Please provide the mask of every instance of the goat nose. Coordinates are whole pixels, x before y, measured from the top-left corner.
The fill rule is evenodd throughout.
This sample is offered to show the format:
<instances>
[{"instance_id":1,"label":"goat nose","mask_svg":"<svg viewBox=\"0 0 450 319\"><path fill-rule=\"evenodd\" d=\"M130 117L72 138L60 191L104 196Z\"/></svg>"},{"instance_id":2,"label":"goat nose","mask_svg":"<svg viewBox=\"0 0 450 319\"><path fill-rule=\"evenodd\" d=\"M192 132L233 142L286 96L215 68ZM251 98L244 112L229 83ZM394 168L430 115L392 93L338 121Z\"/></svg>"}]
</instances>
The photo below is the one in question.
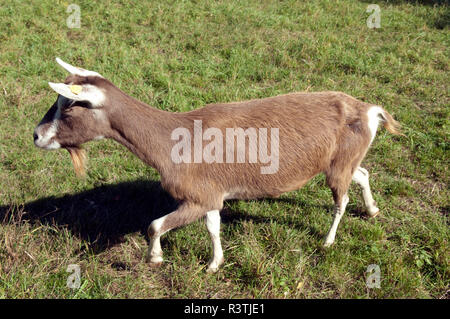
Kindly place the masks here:
<instances>
[{"instance_id":1,"label":"goat nose","mask_svg":"<svg viewBox=\"0 0 450 319\"><path fill-rule=\"evenodd\" d=\"M33 137L35 142L38 138L38 135L34 132Z\"/></svg>"}]
</instances>

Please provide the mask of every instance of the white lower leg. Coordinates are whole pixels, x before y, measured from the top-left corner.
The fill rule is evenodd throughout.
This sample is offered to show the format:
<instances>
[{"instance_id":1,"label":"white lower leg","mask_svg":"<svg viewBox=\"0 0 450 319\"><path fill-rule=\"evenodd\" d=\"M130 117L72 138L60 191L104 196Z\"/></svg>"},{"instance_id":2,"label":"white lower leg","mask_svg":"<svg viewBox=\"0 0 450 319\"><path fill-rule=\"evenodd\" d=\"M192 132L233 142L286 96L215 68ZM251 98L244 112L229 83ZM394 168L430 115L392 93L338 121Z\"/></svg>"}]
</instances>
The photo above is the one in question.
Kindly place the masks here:
<instances>
[{"instance_id":1,"label":"white lower leg","mask_svg":"<svg viewBox=\"0 0 450 319\"><path fill-rule=\"evenodd\" d=\"M352 180L356 182L362 189L365 205L367 209L370 216L375 216L379 211L378 207L377 207L372 195L369 182L369 175L367 170L363 168L359 167L355 170L355 171L352 177Z\"/></svg>"},{"instance_id":2,"label":"white lower leg","mask_svg":"<svg viewBox=\"0 0 450 319\"><path fill-rule=\"evenodd\" d=\"M213 256L208 266L208 272L214 272L218 270L219 266L223 263L224 259L223 256L223 252L220 239L220 215L219 210L214 210L208 212L206 216L206 224L212 241L213 251Z\"/></svg>"},{"instance_id":3,"label":"white lower leg","mask_svg":"<svg viewBox=\"0 0 450 319\"><path fill-rule=\"evenodd\" d=\"M152 222L149 228L150 242L148 250L148 254L147 259L150 263L161 263L163 260L163 253L161 248L160 239L161 235L160 230L163 223L165 219L165 216L162 217L158 219L157 219Z\"/></svg>"},{"instance_id":4,"label":"white lower leg","mask_svg":"<svg viewBox=\"0 0 450 319\"><path fill-rule=\"evenodd\" d=\"M158 236L151 239L150 238L150 243L148 251L148 261L151 263L161 263L163 260L163 254L160 243L160 236Z\"/></svg>"},{"instance_id":5,"label":"white lower leg","mask_svg":"<svg viewBox=\"0 0 450 319\"><path fill-rule=\"evenodd\" d=\"M337 229L341 219L345 212L346 205L348 204L349 199L347 195L343 195L345 196L343 197L340 205L336 205L335 208L335 215L333 223L331 228L326 238L326 240L324 246L327 247L331 246L334 243Z\"/></svg>"}]
</instances>

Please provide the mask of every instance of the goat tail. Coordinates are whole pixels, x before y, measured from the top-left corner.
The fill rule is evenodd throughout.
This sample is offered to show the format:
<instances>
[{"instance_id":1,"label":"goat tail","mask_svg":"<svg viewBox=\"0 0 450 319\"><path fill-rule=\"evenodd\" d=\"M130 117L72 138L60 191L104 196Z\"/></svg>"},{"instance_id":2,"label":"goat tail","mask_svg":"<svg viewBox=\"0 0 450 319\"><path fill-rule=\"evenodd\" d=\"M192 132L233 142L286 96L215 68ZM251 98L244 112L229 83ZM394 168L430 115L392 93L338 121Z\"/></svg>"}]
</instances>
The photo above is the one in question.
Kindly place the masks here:
<instances>
[{"instance_id":1,"label":"goat tail","mask_svg":"<svg viewBox=\"0 0 450 319\"><path fill-rule=\"evenodd\" d=\"M392 115L382 108L382 113L381 111L379 115L382 117L383 121L383 126L384 126L386 130L395 135L400 135L404 136L404 135L401 131L401 124L392 117Z\"/></svg>"},{"instance_id":2,"label":"goat tail","mask_svg":"<svg viewBox=\"0 0 450 319\"><path fill-rule=\"evenodd\" d=\"M67 149L71 157L75 172L77 177L84 177L85 175L86 161L86 154L85 150L79 147L68 147Z\"/></svg>"}]
</instances>

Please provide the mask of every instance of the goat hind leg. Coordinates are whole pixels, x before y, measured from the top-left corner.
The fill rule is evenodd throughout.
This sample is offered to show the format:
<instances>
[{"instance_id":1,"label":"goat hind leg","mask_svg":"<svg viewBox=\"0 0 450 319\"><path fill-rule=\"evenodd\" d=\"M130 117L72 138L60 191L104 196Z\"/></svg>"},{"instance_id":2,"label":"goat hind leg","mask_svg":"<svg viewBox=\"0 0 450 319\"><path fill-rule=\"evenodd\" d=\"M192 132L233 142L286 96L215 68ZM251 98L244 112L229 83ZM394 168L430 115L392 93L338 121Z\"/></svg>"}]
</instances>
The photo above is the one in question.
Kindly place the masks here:
<instances>
[{"instance_id":1,"label":"goat hind leg","mask_svg":"<svg viewBox=\"0 0 450 319\"><path fill-rule=\"evenodd\" d=\"M339 224L341 219L345 212L346 206L348 204L349 200L348 195L344 194L340 199L335 202L334 214L335 212L333 223L327 235L325 242L324 247L329 247L334 243L337 230Z\"/></svg>"},{"instance_id":2,"label":"goat hind leg","mask_svg":"<svg viewBox=\"0 0 450 319\"><path fill-rule=\"evenodd\" d=\"M328 185L332 191L333 197L335 203L334 212L334 218L333 223L327 235L324 246L327 247L331 246L334 243L337 230L339 223L345 212L346 207L349 201L349 196L348 198L347 192L351 182L351 177L352 175L350 169L345 165L337 166L332 167L326 172L327 182Z\"/></svg>"},{"instance_id":3,"label":"goat hind leg","mask_svg":"<svg viewBox=\"0 0 450 319\"><path fill-rule=\"evenodd\" d=\"M378 215L380 209L377 207L372 195L369 182L369 174L367 170L361 167L358 167L353 174L352 179L355 182L361 187L366 208L367 208L368 214L372 218Z\"/></svg>"}]
</instances>

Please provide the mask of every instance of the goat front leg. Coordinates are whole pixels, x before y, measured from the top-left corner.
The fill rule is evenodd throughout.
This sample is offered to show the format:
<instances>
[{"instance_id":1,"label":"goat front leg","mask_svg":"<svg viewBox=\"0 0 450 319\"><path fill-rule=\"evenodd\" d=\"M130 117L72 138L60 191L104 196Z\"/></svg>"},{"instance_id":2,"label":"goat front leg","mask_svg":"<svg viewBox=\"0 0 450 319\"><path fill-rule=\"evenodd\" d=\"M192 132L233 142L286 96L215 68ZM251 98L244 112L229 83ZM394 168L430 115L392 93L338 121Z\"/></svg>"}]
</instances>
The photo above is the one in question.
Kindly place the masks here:
<instances>
[{"instance_id":1,"label":"goat front leg","mask_svg":"<svg viewBox=\"0 0 450 319\"><path fill-rule=\"evenodd\" d=\"M160 237L167 232L175 228L191 223L204 215L205 210L196 204L188 203L183 203L173 212L155 220L151 223L148 229L148 233L150 240L147 257L147 262L154 266L159 266L163 260L163 254L160 242Z\"/></svg>"},{"instance_id":2,"label":"goat front leg","mask_svg":"<svg viewBox=\"0 0 450 319\"><path fill-rule=\"evenodd\" d=\"M161 235L164 233L160 231L161 229L167 215L155 220L151 224L148 229L148 233L150 240L148 251L147 260L151 265L156 266L160 265L163 260L163 253L161 248L160 239Z\"/></svg>"},{"instance_id":3,"label":"goat front leg","mask_svg":"<svg viewBox=\"0 0 450 319\"><path fill-rule=\"evenodd\" d=\"M206 225L210 235L212 242L213 252L213 256L208 265L207 273L212 273L217 272L220 266L224 261L223 252L220 239L220 215L219 210L212 210L207 213L206 218Z\"/></svg>"}]
</instances>

